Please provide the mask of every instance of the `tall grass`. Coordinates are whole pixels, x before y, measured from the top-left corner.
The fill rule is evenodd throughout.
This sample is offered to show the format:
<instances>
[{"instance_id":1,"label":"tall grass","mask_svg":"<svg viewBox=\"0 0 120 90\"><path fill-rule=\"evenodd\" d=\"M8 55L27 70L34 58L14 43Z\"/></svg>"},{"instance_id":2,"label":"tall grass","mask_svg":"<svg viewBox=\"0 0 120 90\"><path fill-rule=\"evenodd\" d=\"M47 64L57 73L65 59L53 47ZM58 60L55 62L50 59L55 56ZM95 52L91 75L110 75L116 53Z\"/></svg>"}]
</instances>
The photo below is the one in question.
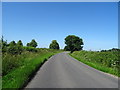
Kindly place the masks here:
<instances>
[{"instance_id":1,"label":"tall grass","mask_svg":"<svg viewBox=\"0 0 120 90\"><path fill-rule=\"evenodd\" d=\"M71 54L70 55L80 61L86 64L95 68L104 72L105 72L118 76L120 76L120 72L118 70L120 67L120 63L119 65L120 61L119 59L120 55L118 51L110 51L102 52L88 51L76 51Z\"/></svg>"},{"instance_id":2,"label":"tall grass","mask_svg":"<svg viewBox=\"0 0 120 90\"><path fill-rule=\"evenodd\" d=\"M29 80L29 78L34 71L41 66L41 64L51 56L59 52L60 52L62 51L47 49L38 49L40 50L36 53L37 52L26 52L26 51L21 54L22 55L16 55L10 56L12 55L8 54L7 53L3 55L3 73L2 84L3 82L2 87L5 88L19 88L24 87L22 86L26 83L25 82Z\"/></svg>"}]
</instances>

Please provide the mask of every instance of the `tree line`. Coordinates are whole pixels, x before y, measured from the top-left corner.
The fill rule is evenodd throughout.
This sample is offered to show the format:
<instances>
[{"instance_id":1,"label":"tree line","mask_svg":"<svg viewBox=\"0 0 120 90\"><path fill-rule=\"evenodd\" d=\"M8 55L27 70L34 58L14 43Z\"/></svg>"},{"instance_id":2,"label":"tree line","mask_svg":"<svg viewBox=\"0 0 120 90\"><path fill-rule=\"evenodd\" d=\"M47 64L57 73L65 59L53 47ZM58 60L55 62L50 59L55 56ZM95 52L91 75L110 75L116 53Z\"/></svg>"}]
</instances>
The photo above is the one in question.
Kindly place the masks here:
<instances>
[{"instance_id":1,"label":"tree line","mask_svg":"<svg viewBox=\"0 0 120 90\"><path fill-rule=\"evenodd\" d=\"M20 54L24 51L35 52L37 52L37 48L35 48L39 45L38 44L35 40L36 39L32 39L31 42L27 43L25 47L20 39L18 42L12 41L9 43L8 42L4 40L3 35L1 39L1 44L0 44L2 48L2 52L5 53L6 52L12 54ZM83 41L82 38L79 37L74 35L69 35L65 38L65 42L66 46L64 48L65 51L71 51L72 54L73 51L77 51L82 50L83 46L81 45L83 45ZM55 49L59 50L60 49L59 44L57 41L58 40L52 40L52 41L49 46L49 49Z\"/></svg>"},{"instance_id":2,"label":"tree line","mask_svg":"<svg viewBox=\"0 0 120 90\"><path fill-rule=\"evenodd\" d=\"M2 44L0 44L2 48L2 53L8 53L16 55L14 54L20 54L24 51L35 52L37 52L36 46L37 48L37 43L34 39L30 41L32 42L29 43L28 42L26 46L23 46L23 44L21 40L20 40L16 43L14 40L9 43L3 39L3 38L2 36L1 43Z\"/></svg>"},{"instance_id":3,"label":"tree line","mask_svg":"<svg viewBox=\"0 0 120 90\"><path fill-rule=\"evenodd\" d=\"M82 50L84 44L82 38L79 37L74 35L69 35L65 38L65 42L66 46L64 48L65 51L71 51L71 53L75 51L79 51ZM59 45L56 40L53 40L49 47L51 49L59 49Z\"/></svg>"}]
</instances>

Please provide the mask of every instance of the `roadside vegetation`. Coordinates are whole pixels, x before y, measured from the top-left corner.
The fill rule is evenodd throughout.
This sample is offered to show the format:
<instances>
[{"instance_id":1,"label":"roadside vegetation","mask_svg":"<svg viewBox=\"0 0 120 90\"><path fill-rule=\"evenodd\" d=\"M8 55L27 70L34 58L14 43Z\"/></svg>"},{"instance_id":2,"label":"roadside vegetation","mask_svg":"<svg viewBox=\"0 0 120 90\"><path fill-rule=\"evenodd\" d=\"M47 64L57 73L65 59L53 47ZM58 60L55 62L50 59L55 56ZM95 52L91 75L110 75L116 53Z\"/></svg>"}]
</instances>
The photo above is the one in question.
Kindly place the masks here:
<instances>
[{"instance_id":1,"label":"roadside vegetation","mask_svg":"<svg viewBox=\"0 0 120 90\"><path fill-rule=\"evenodd\" d=\"M15 89L21 88L25 86L25 83L29 81L31 76L36 72L45 61L53 55L57 53L63 52L63 50L60 50L60 48L58 42L55 40L52 41L49 46L49 49L45 48L35 48L38 46L37 42L33 38L25 47L20 39L18 42L12 41L9 43L3 39L3 36L2 39L0 41L0 48L2 48L2 88L17 88ZM88 65L104 72L105 72L118 76L120 76L120 71L119 73L120 67L120 59L119 61L120 55L120 49L116 49L114 48L110 50L92 51L86 51L82 50L84 44L82 38L79 37L74 35L68 35L65 39L65 43L66 45L64 49L64 51L70 51L70 55L80 61Z\"/></svg>"},{"instance_id":2,"label":"roadside vegetation","mask_svg":"<svg viewBox=\"0 0 120 90\"><path fill-rule=\"evenodd\" d=\"M119 73L120 67L120 59L119 61L120 55L120 49L116 49L115 48L108 50L94 51L83 51L85 50L79 51L75 51L72 53L70 53L71 56L84 63L88 65L104 72L112 74L120 77L120 71Z\"/></svg>"},{"instance_id":3,"label":"roadside vegetation","mask_svg":"<svg viewBox=\"0 0 120 90\"><path fill-rule=\"evenodd\" d=\"M120 77L120 59L119 61L120 55L120 49L118 49L114 48L109 50L93 51L86 51L82 50L84 44L82 38L79 37L74 35L68 35L65 39L65 43L66 45L64 49L66 51L70 51L69 55L70 54L73 57L82 62L88 65L104 72L112 74Z\"/></svg>"},{"instance_id":4,"label":"roadside vegetation","mask_svg":"<svg viewBox=\"0 0 120 90\"><path fill-rule=\"evenodd\" d=\"M39 48L35 48L37 47L37 42L33 39L29 44L28 42L26 46L23 46L23 44L21 40L20 39L17 43L14 41L9 42L11 43L7 43L7 41L3 40L3 37L1 40L2 43L0 45L2 48L2 88L22 88L25 84L36 71L37 70L38 70L41 65L49 58L53 55L57 53L62 52L62 50L56 49Z\"/></svg>"}]
</instances>

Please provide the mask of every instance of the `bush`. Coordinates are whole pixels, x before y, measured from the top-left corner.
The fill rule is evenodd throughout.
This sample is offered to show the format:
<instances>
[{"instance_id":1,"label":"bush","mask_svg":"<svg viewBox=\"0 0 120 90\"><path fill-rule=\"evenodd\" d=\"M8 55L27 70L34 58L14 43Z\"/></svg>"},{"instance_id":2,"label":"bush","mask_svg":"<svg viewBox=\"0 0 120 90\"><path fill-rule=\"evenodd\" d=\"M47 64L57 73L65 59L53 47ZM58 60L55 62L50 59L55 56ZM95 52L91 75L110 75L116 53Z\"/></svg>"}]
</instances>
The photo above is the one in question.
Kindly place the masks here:
<instances>
[{"instance_id":1,"label":"bush","mask_svg":"<svg viewBox=\"0 0 120 90\"><path fill-rule=\"evenodd\" d=\"M31 52L37 52L38 51L37 48L31 47L24 47L24 50Z\"/></svg>"},{"instance_id":2,"label":"bush","mask_svg":"<svg viewBox=\"0 0 120 90\"><path fill-rule=\"evenodd\" d=\"M7 53L15 55L17 54L21 54L23 50L23 47L18 45L13 45L15 46L9 46L5 49L7 49Z\"/></svg>"},{"instance_id":3,"label":"bush","mask_svg":"<svg viewBox=\"0 0 120 90\"><path fill-rule=\"evenodd\" d=\"M111 73L116 75L120 74L120 72L118 73L119 68L120 70L120 59L119 61L120 53L119 55L120 51L115 49L113 50L104 50L103 52L103 50L99 52L91 51L76 51L71 54L72 56L81 61L85 63L91 65L89 66L95 65L92 67L98 68L96 69L101 69L103 71Z\"/></svg>"}]
</instances>

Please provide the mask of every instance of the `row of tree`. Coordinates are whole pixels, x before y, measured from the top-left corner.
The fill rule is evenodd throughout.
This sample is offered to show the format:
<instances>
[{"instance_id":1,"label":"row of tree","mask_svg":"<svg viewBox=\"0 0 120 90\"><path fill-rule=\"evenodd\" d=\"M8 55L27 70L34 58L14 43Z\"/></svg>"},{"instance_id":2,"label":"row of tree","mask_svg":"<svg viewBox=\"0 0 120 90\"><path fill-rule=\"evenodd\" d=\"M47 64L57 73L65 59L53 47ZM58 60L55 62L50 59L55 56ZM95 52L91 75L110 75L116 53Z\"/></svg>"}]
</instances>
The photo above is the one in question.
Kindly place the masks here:
<instances>
[{"instance_id":1,"label":"row of tree","mask_svg":"<svg viewBox=\"0 0 120 90\"><path fill-rule=\"evenodd\" d=\"M27 43L27 47L25 46L23 46L23 44L21 40L20 39L17 43L14 41L9 42L11 43L6 43L8 42L4 40L2 36L2 39L0 40L1 44L0 45L2 48L2 52L5 53L6 52L12 54L20 54L24 51L26 50L27 51L33 51L31 52L35 51L33 52L38 51L35 49L37 45L37 43L34 39L29 43Z\"/></svg>"},{"instance_id":2,"label":"row of tree","mask_svg":"<svg viewBox=\"0 0 120 90\"><path fill-rule=\"evenodd\" d=\"M65 43L66 45L64 49L66 51L71 51L71 54L73 51L77 51L82 50L83 46L81 45L83 45L83 41L82 38L79 37L74 35L70 35L65 38ZM56 40L53 40L49 47L51 49L59 49L59 45Z\"/></svg>"},{"instance_id":3,"label":"row of tree","mask_svg":"<svg viewBox=\"0 0 120 90\"><path fill-rule=\"evenodd\" d=\"M101 50L101 52L104 52L113 51L117 52L115 51L120 51L120 49L116 48L111 48L113 49L105 50Z\"/></svg>"},{"instance_id":4,"label":"row of tree","mask_svg":"<svg viewBox=\"0 0 120 90\"><path fill-rule=\"evenodd\" d=\"M2 36L1 43L2 41L2 51L3 53L6 52L13 54L21 54L21 52L25 50L30 51L38 51L35 49L38 45L37 43L34 38L33 40L32 38L31 42L27 43L26 47L25 45L24 47L23 44L21 40L20 39L17 43L14 41L9 42L11 43L6 43L8 42L4 40ZM65 43L66 45L64 49L66 51L72 51L70 52L82 50L83 46L82 47L83 43L82 39L77 36L73 35L70 35L65 38ZM49 48L52 49L60 49L58 42L55 40L54 40L50 43Z\"/></svg>"}]
</instances>

